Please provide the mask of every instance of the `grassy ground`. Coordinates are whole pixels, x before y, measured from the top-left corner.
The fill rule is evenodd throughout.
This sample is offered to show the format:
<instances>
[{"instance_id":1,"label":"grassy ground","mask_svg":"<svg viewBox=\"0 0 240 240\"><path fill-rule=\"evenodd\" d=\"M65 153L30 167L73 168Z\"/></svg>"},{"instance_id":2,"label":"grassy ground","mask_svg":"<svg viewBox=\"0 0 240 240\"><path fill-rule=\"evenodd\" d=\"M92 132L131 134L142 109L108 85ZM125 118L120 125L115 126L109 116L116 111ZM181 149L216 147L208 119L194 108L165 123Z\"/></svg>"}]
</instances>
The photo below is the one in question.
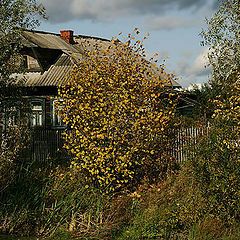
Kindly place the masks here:
<instances>
[{"instance_id":1,"label":"grassy ground","mask_svg":"<svg viewBox=\"0 0 240 240\"><path fill-rule=\"evenodd\" d=\"M37 170L23 174L14 185L1 195L0 219L2 232L47 237L52 240L77 239L113 239L117 240L132 239L186 239L190 240L199 239L213 240L218 239L240 239L240 229L238 223L230 224L213 214L195 181L189 166L184 166L177 174L150 186L143 183L133 191L109 195L104 194L93 188L85 188L79 179L67 169L57 169L50 171ZM36 238L14 238L5 236L6 240L11 239L38 239Z\"/></svg>"},{"instance_id":2,"label":"grassy ground","mask_svg":"<svg viewBox=\"0 0 240 240\"><path fill-rule=\"evenodd\" d=\"M207 137L198 143L200 144L194 147L194 154L185 163L180 165L178 169L163 178L155 179L154 183L150 183L144 180L134 188L127 188L115 193L107 193L93 186L86 186L84 182L84 176L70 167L42 167L24 164L14 170L14 177L5 189L0 191L0 233L36 236L51 239L107 239L119 240L130 239L165 239L198 240L240 240L240 180L239 151L233 151L219 141L215 131Z\"/></svg>"}]
</instances>

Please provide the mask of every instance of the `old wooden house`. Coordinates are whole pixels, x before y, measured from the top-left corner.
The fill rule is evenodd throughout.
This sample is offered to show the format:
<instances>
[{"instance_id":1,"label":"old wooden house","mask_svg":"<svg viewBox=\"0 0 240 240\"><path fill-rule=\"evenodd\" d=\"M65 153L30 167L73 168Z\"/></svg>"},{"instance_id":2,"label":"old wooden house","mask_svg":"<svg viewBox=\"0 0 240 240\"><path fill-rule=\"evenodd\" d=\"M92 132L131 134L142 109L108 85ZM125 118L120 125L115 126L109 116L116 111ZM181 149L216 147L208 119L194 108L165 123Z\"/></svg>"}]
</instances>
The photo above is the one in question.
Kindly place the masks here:
<instances>
[{"instance_id":1,"label":"old wooden house","mask_svg":"<svg viewBox=\"0 0 240 240\"><path fill-rule=\"evenodd\" d=\"M106 45L112 44L109 40L93 37L78 35L80 36L74 36L73 31L70 30L62 31L58 34L36 31L31 31L25 30L22 34L22 42L24 47L21 51L24 57L27 70L24 76L17 76L18 79L24 78L22 87L24 90L25 97L28 101L30 110L27 116L26 124L32 133L32 150L33 158L40 159L55 158L58 151L62 145L61 134L66 128L66 126L61 119L55 112L54 102L58 91L58 86L64 83L65 78L77 59L85 55L87 50L82 47L81 43L87 39L92 45L97 42ZM9 124L17 124L18 109L12 108L5 111L16 111L16 113L10 116L6 114L2 117L2 124L1 128L4 129ZM171 85L172 89L181 87L176 81L172 80Z\"/></svg>"}]
</instances>

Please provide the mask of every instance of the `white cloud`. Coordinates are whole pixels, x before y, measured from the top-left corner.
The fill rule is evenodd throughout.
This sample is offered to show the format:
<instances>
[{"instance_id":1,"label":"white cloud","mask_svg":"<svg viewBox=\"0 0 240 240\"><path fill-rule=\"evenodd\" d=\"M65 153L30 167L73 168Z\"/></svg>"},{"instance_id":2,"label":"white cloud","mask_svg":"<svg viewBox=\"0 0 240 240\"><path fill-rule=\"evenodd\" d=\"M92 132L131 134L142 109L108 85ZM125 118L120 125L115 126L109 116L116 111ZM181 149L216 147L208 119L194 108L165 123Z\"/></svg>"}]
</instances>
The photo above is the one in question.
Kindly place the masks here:
<instances>
[{"instance_id":1,"label":"white cloud","mask_svg":"<svg viewBox=\"0 0 240 240\"><path fill-rule=\"evenodd\" d=\"M208 48L204 48L199 54L192 63L192 65L189 61L189 59L183 60L182 61L178 63L177 72L181 77L179 82L183 87L187 87L192 84L197 84L205 82L207 82L211 73L211 68L208 63L208 56L207 58L208 52Z\"/></svg>"},{"instance_id":2,"label":"white cloud","mask_svg":"<svg viewBox=\"0 0 240 240\"><path fill-rule=\"evenodd\" d=\"M190 91L196 88L199 89L200 89L204 86L200 83L196 83L198 84L193 84L188 87L187 89Z\"/></svg>"},{"instance_id":3,"label":"white cloud","mask_svg":"<svg viewBox=\"0 0 240 240\"><path fill-rule=\"evenodd\" d=\"M180 60L182 61L178 63L178 67L177 70L180 74L189 75L194 75L201 76L208 75L211 71L211 69L209 65L208 56L208 48L204 48L195 59L192 63L192 65L189 61L189 59L184 60Z\"/></svg>"},{"instance_id":4,"label":"white cloud","mask_svg":"<svg viewBox=\"0 0 240 240\"><path fill-rule=\"evenodd\" d=\"M205 48L196 58L193 63L191 67L188 71L189 74L193 74L201 76L207 75L209 74L211 70L209 66L208 53L208 48Z\"/></svg>"}]
</instances>

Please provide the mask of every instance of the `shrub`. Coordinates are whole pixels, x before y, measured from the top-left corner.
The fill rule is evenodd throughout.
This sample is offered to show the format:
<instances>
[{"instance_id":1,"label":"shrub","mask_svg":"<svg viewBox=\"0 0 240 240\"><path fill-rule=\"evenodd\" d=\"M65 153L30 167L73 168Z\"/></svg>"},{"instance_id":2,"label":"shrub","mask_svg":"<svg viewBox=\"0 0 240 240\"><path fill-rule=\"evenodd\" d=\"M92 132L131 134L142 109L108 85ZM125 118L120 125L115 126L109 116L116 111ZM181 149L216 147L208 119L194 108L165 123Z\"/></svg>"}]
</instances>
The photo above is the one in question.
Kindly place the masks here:
<instances>
[{"instance_id":1,"label":"shrub","mask_svg":"<svg viewBox=\"0 0 240 240\"><path fill-rule=\"evenodd\" d=\"M115 38L110 43L100 42L91 45L91 41L81 42L86 53L71 71L71 76L66 80L66 84L59 89L59 113L72 130L65 134L66 142L65 146L74 156L74 161L89 183L100 188L105 191L117 191L127 185L135 185L146 176L150 181L158 177L160 173L164 173L171 163L168 152L170 148L173 135L169 130L174 118L176 95L172 90L170 81L173 76L162 72L164 68L160 69L144 59L143 41L138 40L133 44L135 37L130 34L128 40L123 43ZM137 28L135 31L138 35Z\"/></svg>"},{"instance_id":2,"label":"shrub","mask_svg":"<svg viewBox=\"0 0 240 240\"><path fill-rule=\"evenodd\" d=\"M8 128L5 132L1 133L0 138L1 143L0 148L0 192L7 188L14 179L16 177L15 173L17 168L16 163L17 160L19 156L25 147L27 143L28 139L28 134L26 130L20 126L16 127L12 127Z\"/></svg>"}]
</instances>

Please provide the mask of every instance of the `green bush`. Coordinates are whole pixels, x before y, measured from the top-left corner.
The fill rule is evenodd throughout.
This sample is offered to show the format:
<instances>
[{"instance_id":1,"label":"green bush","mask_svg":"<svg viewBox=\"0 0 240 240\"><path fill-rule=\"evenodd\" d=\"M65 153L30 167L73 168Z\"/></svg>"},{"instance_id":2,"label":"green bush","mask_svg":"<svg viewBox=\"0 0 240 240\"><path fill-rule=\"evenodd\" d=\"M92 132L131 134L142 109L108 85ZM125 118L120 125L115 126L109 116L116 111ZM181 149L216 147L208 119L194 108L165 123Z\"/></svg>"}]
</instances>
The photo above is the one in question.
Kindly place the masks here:
<instances>
[{"instance_id":1,"label":"green bush","mask_svg":"<svg viewBox=\"0 0 240 240\"><path fill-rule=\"evenodd\" d=\"M4 132L0 132L0 192L7 188L14 180L16 176L16 167L17 169L16 163L22 150L24 149L28 141L28 133L25 129L20 126L16 126L18 127L10 127L6 130Z\"/></svg>"},{"instance_id":2,"label":"green bush","mask_svg":"<svg viewBox=\"0 0 240 240\"><path fill-rule=\"evenodd\" d=\"M208 201L208 207L211 214L229 223L233 223L239 219L240 213L240 161L239 163L240 156L238 151L234 151L229 145L237 143L233 136L233 126L229 126L228 124L221 122L212 126L208 136L202 139L196 147L194 156L191 160L194 176L202 192L202 196Z\"/></svg>"},{"instance_id":3,"label":"green bush","mask_svg":"<svg viewBox=\"0 0 240 240\"><path fill-rule=\"evenodd\" d=\"M170 174L167 179L156 179L155 185L149 185L148 181L139 185L135 192L128 191L112 194L104 194L99 190L86 185L84 178L80 175L76 165L72 163L70 168L39 169L31 165L26 165L18 169L17 176L0 195L1 200L0 211L0 232L24 234L34 234L59 238L72 237L86 239L94 238L101 239L233 239L239 239L239 196L240 192L239 167L239 153L227 146L234 141L232 127L228 125L214 124L211 128L209 134L203 137L194 145L189 158L177 172Z\"/></svg>"},{"instance_id":4,"label":"green bush","mask_svg":"<svg viewBox=\"0 0 240 240\"><path fill-rule=\"evenodd\" d=\"M130 217L128 213L130 210L128 197L102 194L99 190L85 186L83 179L80 175L76 174L74 168L69 168L41 169L37 169L31 166L26 167L19 169L18 176L0 195L1 202L0 209L0 232L7 233L13 233L21 235L28 235L49 236L55 238L62 234L67 236L66 231L77 237L95 237L104 238L112 233L117 231Z\"/></svg>"}]
</instances>

